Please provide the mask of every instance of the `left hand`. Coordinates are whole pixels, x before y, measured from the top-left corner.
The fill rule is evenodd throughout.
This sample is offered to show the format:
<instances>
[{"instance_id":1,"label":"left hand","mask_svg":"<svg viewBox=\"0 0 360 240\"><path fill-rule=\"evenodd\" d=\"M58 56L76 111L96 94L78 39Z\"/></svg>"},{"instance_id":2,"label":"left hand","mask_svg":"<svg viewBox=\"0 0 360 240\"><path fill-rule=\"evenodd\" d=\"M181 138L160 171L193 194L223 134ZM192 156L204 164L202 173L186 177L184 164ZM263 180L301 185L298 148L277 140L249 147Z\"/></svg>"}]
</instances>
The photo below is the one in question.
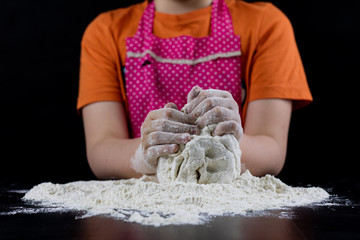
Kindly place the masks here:
<instances>
[{"instance_id":1,"label":"left hand","mask_svg":"<svg viewBox=\"0 0 360 240\"><path fill-rule=\"evenodd\" d=\"M194 119L198 127L201 129L208 125L217 124L217 125L213 133L215 135L221 136L225 134L233 134L239 142L243 134L243 130L240 117L238 104L236 102L233 98L231 93L227 91L217 90L212 89L204 90L197 86L196 86L189 92L187 102L188 102L185 112L193 119Z\"/></svg>"}]
</instances>

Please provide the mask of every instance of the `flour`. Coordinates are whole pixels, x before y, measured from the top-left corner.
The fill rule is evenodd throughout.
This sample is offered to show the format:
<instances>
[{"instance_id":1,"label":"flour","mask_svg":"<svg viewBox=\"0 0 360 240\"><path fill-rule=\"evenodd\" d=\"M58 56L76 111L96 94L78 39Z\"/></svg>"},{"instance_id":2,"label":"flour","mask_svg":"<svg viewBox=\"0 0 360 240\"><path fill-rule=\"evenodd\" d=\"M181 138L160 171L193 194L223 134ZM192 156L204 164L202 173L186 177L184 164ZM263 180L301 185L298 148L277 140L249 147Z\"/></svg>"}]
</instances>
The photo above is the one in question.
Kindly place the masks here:
<instances>
[{"instance_id":1,"label":"flour","mask_svg":"<svg viewBox=\"0 0 360 240\"><path fill-rule=\"evenodd\" d=\"M330 195L324 190L316 187L304 188L288 186L273 176L267 175L261 178L252 176L250 172L246 171L230 184L203 184L178 182L158 183L156 178L145 176L139 179L133 179L113 181L81 181L64 184L43 183L36 186L26 193L24 200L37 202L44 206L76 210L87 212L83 217L88 217L96 215L106 215L121 219L125 221L157 226L173 224L200 224L209 220L211 216L216 216L245 214L249 212L293 206L304 205L325 200Z\"/></svg>"},{"instance_id":2,"label":"flour","mask_svg":"<svg viewBox=\"0 0 360 240\"><path fill-rule=\"evenodd\" d=\"M201 134L192 136L192 140L184 146L180 146L180 150L174 154L159 158L157 168L157 176L160 183L175 181L197 183L203 184L216 183L230 183L239 177L241 162L240 164L241 153L238 142L232 134L226 134L223 136L212 136L212 131L215 129L216 125L210 125L202 129Z\"/></svg>"}]
</instances>

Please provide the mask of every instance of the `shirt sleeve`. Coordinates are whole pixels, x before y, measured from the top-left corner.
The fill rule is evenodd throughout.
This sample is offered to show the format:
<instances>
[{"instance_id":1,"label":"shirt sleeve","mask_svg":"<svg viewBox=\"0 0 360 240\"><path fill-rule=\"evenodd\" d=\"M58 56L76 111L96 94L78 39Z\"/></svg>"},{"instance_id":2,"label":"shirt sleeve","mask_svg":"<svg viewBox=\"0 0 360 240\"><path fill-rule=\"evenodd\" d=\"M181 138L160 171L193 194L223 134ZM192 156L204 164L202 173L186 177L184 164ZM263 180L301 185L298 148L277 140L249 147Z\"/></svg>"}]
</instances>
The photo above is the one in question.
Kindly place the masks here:
<instances>
[{"instance_id":1,"label":"shirt sleeve","mask_svg":"<svg viewBox=\"0 0 360 240\"><path fill-rule=\"evenodd\" d=\"M111 15L107 13L102 13L89 24L84 33L81 44L80 70L79 89L77 107L78 111L83 107L88 104L100 101L116 101L123 102L122 92L120 87L122 79L121 74L119 74L119 67L116 47L110 30L111 24Z\"/></svg>"},{"instance_id":2,"label":"shirt sleeve","mask_svg":"<svg viewBox=\"0 0 360 240\"><path fill-rule=\"evenodd\" d=\"M257 46L251 62L249 89L249 101L267 98L277 98L293 100L293 108L296 109L306 105L312 101L312 97L308 85L300 55L296 43L292 26L287 17L278 9L274 5L269 4L263 14L259 30Z\"/></svg>"}]
</instances>

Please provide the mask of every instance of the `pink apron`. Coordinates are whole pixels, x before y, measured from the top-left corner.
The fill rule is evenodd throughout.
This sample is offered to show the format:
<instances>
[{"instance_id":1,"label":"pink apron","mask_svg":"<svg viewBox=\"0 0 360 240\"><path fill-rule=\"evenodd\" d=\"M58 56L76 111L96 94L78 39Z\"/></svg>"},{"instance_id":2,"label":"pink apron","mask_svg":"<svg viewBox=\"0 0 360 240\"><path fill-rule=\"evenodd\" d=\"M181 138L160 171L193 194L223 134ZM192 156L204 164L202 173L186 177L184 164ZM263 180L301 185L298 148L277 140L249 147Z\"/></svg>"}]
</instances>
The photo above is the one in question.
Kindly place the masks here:
<instances>
[{"instance_id":1,"label":"pink apron","mask_svg":"<svg viewBox=\"0 0 360 240\"><path fill-rule=\"evenodd\" d=\"M154 2L150 3L144 12L136 34L132 37L127 39L126 44L127 52L125 69L126 89L132 137L141 137L140 128L148 113L153 110L161 108L169 102L174 102L180 109L186 104L188 92L197 85L204 89L219 89L229 91L241 107L241 62L240 37L234 35L230 13L224 0L213 0L211 18L211 35L203 38L195 38L188 36L182 36L174 38L164 39L156 37L152 33L155 10Z\"/></svg>"}]
</instances>

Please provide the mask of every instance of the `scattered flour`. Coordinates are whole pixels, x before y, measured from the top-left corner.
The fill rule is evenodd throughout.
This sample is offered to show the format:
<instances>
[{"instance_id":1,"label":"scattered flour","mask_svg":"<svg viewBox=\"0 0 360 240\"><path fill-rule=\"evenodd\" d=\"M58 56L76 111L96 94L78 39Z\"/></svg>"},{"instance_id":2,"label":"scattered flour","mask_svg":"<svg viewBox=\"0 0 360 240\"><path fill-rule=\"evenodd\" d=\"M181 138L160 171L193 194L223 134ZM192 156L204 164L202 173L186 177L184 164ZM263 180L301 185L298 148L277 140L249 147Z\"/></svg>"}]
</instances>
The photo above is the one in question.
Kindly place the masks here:
<instances>
[{"instance_id":1,"label":"scattered flour","mask_svg":"<svg viewBox=\"0 0 360 240\"><path fill-rule=\"evenodd\" d=\"M330 196L325 190L316 187L304 188L288 186L275 177L269 175L260 178L252 176L250 172L246 171L230 184L215 183L211 184L200 184L188 182L187 183L178 181L159 184L156 178L147 176L137 179L133 179L113 181L81 181L64 184L43 183L36 186L26 193L23 199L38 202L43 206L58 207L87 212L83 217L88 217L102 214L125 220L125 221L157 226L173 224L200 224L206 221L212 216L244 214L249 212L293 206L304 205L325 200Z\"/></svg>"},{"instance_id":2,"label":"scattered flour","mask_svg":"<svg viewBox=\"0 0 360 240\"><path fill-rule=\"evenodd\" d=\"M239 177L241 164L240 161L241 153L237 139L231 134L226 134L222 136L212 136L212 133L216 126L217 125L210 125L203 128L200 135L193 135L191 141L184 146L180 146L180 150L177 153L162 157L159 158L157 168L157 176L160 183L172 182L173 181L197 183L203 184L216 183L230 183Z\"/></svg>"}]
</instances>

